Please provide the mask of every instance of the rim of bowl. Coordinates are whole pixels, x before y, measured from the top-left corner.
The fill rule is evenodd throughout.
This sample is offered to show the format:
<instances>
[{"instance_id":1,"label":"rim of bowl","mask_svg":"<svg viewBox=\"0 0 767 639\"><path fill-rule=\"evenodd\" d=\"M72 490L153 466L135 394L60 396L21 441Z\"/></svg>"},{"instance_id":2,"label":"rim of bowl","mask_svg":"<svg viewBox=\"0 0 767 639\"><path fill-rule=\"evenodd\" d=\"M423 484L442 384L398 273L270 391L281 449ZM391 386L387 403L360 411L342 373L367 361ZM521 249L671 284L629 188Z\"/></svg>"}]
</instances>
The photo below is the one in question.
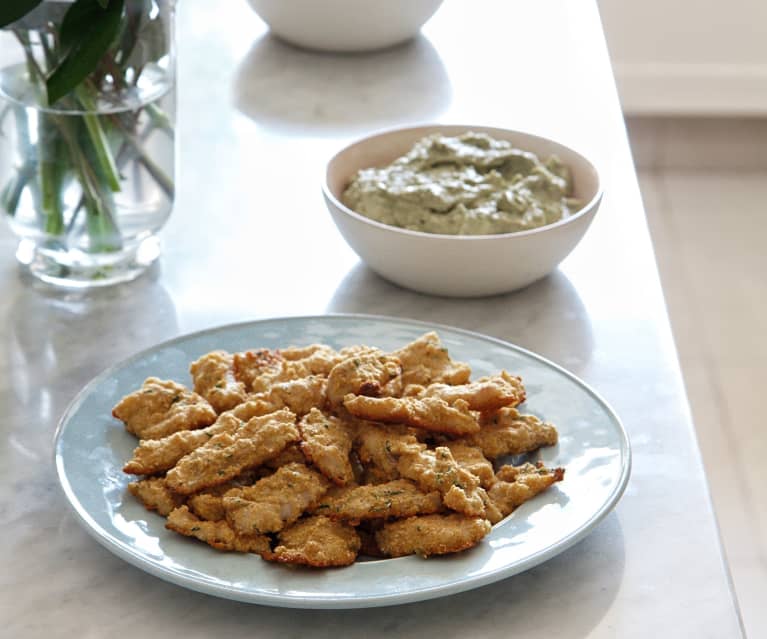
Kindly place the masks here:
<instances>
[{"instance_id":1,"label":"rim of bowl","mask_svg":"<svg viewBox=\"0 0 767 639\"><path fill-rule=\"evenodd\" d=\"M425 123L380 129L350 142L334 153L326 165L322 188L323 194L342 212L362 222L381 229L416 237L426 237L464 241L491 240L507 239L511 237L521 237L540 233L569 224L584 215L598 204L604 195L601 176L594 163L579 151L554 139L520 130L481 125L470 125L443 123ZM464 129L466 133L470 131L487 132L502 132L506 134L518 134L563 147L580 158L596 176L597 187L594 196L574 213L556 222L531 229L498 234L464 235L433 233L412 230L382 223L367 217L347 207L337 198L328 185L328 173L330 165L342 154L353 146L392 134L421 129L439 129L441 128Z\"/></svg>"}]
</instances>

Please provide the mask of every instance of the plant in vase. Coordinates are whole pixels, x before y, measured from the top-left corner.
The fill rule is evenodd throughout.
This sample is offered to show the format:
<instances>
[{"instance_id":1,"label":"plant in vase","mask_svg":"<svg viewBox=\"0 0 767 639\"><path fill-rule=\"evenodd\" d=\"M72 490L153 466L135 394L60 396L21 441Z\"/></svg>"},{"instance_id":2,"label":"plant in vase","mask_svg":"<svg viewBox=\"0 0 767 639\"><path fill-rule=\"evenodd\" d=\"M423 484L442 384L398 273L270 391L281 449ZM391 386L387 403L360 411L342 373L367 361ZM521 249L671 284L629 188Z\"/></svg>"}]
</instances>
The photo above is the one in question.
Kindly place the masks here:
<instances>
[{"instance_id":1,"label":"plant in vase","mask_svg":"<svg viewBox=\"0 0 767 639\"><path fill-rule=\"evenodd\" d=\"M13 230L22 238L16 256L44 281L87 288L131 279L141 273L160 253L156 234L170 215L174 192L174 97L173 0L3 0L0 10L0 52L0 204Z\"/></svg>"}]
</instances>

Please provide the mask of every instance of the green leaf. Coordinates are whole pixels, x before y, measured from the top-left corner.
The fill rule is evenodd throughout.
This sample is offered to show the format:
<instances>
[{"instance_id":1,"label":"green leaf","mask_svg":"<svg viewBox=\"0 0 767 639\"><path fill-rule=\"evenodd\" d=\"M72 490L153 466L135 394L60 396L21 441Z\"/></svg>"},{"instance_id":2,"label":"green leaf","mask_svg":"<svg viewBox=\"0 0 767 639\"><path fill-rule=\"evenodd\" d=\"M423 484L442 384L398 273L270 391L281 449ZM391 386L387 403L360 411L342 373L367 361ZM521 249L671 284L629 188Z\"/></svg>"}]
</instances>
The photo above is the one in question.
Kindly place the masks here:
<instances>
[{"instance_id":1,"label":"green leaf","mask_svg":"<svg viewBox=\"0 0 767 639\"><path fill-rule=\"evenodd\" d=\"M109 0L76 0L67 10L61 23L60 32L60 44L63 49L69 49L80 40L89 35L91 31L95 29L104 16L105 11L109 8ZM112 2L113 6L118 3Z\"/></svg>"},{"instance_id":2,"label":"green leaf","mask_svg":"<svg viewBox=\"0 0 767 639\"><path fill-rule=\"evenodd\" d=\"M100 0L76 0L67 11L62 22L60 37L62 48L67 51L66 56L48 78L46 84L49 104L53 104L71 91L95 70L100 60L107 52L119 33L125 0L108 0L108 5L105 9L101 7Z\"/></svg>"},{"instance_id":3,"label":"green leaf","mask_svg":"<svg viewBox=\"0 0 767 639\"><path fill-rule=\"evenodd\" d=\"M40 4L43 0L2 0L0 3L0 28L4 27L14 22L27 14Z\"/></svg>"}]
</instances>

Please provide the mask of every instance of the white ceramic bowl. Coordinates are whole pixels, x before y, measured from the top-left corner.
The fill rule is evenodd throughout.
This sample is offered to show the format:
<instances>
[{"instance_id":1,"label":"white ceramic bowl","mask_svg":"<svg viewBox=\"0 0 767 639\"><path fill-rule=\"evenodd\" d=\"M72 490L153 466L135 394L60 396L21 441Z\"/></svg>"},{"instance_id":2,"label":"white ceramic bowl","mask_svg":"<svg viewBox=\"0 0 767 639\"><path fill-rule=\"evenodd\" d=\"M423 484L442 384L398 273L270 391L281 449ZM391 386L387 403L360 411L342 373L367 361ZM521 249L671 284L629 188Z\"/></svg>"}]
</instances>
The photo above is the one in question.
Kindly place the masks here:
<instances>
[{"instance_id":1,"label":"white ceramic bowl","mask_svg":"<svg viewBox=\"0 0 767 639\"><path fill-rule=\"evenodd\" d=\"M573 249L585 233L598 208L602 195L598 173L592 164L577 152L552 140L512 130L475 126L453 125L431 125L385 131L362 139L342 149L328 162L323 192L329 210L337 227L349 245L371 269L392 282L423 293L456 297L476 297L509 292L523 287L549 274ZM555 153L570 169L573 175L574 195L584 206L574 214L558 222L532 230L494 235L462 236L423 233L385 225L356 213L341 203L341 194L359 169L377 166L384 166L408 151L417 140L432 133L458 135L467 131L484 132L496 138L511 141L516 147L533 152L544 158Z\"/></svg>"},{"instance_id":2,"label":"white ceramic bowl","mask_svg":"<svg viewBox=\"0 0 767 639\"><path fill-rule=\"evenodd\" d=\"M436 12L443 0L248 0L255 11L268 25L273 34L293 44L312 49L337 52L368 51L392 46L414 37L426 21Z\"/></svg>"}]
</instances>

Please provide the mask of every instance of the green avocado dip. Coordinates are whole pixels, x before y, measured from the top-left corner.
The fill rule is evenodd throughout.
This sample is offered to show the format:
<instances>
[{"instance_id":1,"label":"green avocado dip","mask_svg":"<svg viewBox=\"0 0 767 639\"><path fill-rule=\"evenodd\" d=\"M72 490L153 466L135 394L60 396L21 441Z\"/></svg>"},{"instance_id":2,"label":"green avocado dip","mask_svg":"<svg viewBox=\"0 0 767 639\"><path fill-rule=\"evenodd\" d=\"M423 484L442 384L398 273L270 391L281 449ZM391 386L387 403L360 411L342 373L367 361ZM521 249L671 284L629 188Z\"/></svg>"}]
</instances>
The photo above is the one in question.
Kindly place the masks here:
<instances>
[{"instance_id":1,"label":"green avocado dip","mask_svg":"<svg viewBox=\"0 0 767 639\"><path fill-rule=\"evenodd\" d=\"M514 148L510 142L496 139L482 133L468 132L455 138L437 134L422 139L405 155L386 167L360 170L343 193L342 202L353 211L384 224L422 232L457 235L475 235L509 233L536 228L559 221L578 209L578 202L568 196L573 189L569 170L553 155L543 162L533 153Z\"/></svg>"}]
</instances>

